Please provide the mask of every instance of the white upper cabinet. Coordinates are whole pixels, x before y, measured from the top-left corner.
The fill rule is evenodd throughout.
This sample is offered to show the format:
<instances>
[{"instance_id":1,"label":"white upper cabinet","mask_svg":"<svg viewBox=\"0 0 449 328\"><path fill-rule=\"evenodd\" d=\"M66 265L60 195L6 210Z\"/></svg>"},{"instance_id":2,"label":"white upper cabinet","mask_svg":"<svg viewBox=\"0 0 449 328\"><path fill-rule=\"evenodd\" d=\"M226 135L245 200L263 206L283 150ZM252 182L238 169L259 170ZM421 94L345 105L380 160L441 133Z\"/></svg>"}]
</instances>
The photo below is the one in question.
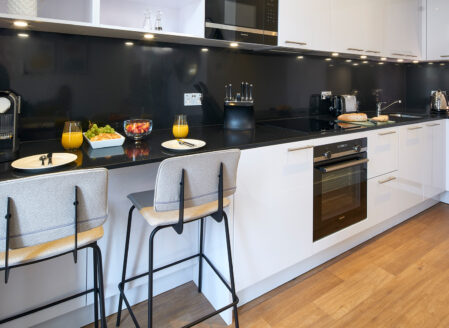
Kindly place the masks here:
<instances>
[{"instance_id":1,"label":"white upper cabinet","mask_svg":"<svg viewBox=\"0 0 449 328\"><path fill-rule=\"evenodd\" d=\"M285 47L300 48L318 50L329 50L330 46L330 18L331 20L330 4L331 0L279 0L279 30L278 45Z\"/></svg>"},{"instance_id":2,"label":"white upper cabinet","mask_svg":"<svg viewBox=\"0 0 449 328\"><path fill-rule=\"evenodd\" d=\"M384 54L388 57L410 59L414 60L421 58L422 22L422 11L421 0L388 0L385 2L384 27Z\"/></svg>"},{"instance_id":3,"label":"white upper cabinet","mask_svg":"<svg viewBox=\"0 0 449 328\"><path fill-rule=\"evenodd\" d=\"M375 1L369 0L332 0L331 5L331 10L332 14L331 21L331 31L332 49L340 52L364 55L380 55L382 50L383 12L384 0Z\"/></svg>"},{"instance_id":4,"label":"white upper cabinet","mask_svg":"<svg viewBox=\"0 0 449 328\"><path fill-rule=\"evenodd\" d=\"M427 0L427 60L449 60L449 0Z\"/></svg>"}]
</instances>

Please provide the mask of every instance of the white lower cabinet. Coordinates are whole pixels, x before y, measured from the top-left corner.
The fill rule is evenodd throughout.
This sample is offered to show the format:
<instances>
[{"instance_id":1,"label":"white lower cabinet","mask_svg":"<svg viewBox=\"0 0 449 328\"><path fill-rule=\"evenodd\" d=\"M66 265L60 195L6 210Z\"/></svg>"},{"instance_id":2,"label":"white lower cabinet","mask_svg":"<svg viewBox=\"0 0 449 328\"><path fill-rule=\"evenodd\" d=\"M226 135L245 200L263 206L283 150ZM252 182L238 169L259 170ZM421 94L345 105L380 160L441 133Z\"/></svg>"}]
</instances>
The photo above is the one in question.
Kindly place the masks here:
<instances>
[{"instance_id":1,"label":"white lower cabinet","mask_svg":"<svg viewBox=\"0 0 449 328\"><path fill-rule=\"evenodd\" d=\"M238 172L237 185L234 206L234 255L236 283L238 290L242 290L291 266L311 255L313 227L313 150L310 141L291 143L247 150L242 151Z\"/></svg>"},{"instance_id":2,"label":"white lower cabinet","mask_svg":"<svg viewBox=\"0 0 449 328\"><path fill-rule=\"evenodd\" d=\"M370 222L369 226L373 226L386 220L398 214L402 210L399 204L401 195L398 183L398 172L396 171L368 180L368 198L367 202L368 210L368 219Z\"/></svg>"},{"instance_id":3,"label":"white lower cabinet","mask_svg":"<svg viewBox=\"0 0 449 328\"><path fill-rule=\"evenodd\" d=\"M423 194L425 199L434 198L445 191L446 168L445 153L446 142L445 139L445 128L446 122L443 120L425 123L425 156L422 157L425 162L425 169L424 174L425 178Z\"/></svg>"},{"instance_id":4,"label":"white lower cabinet","mask_svg":"<svg viewBox=\"0 0 449 328\"><path fill-rule=\"evenodd\" d=\"M382 175L391 172L398 170L398 156L399 130L396 128L387 128L389 129L373 130L368 136L368 157L370 161L368 163L368 179Z\"/></svg>"}]
</instances>

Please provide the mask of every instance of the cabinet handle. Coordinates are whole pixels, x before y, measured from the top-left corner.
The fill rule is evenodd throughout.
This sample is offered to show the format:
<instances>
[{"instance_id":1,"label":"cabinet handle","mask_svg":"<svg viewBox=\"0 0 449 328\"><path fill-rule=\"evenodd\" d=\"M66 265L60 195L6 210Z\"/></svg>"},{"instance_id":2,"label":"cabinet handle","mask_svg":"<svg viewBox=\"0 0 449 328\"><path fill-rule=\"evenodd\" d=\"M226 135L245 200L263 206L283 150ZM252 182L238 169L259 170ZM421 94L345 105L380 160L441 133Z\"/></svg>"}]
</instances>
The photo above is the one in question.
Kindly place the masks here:
<instances>
[{"instance_id":1,"label":"cabinet handle","mask_svg":"<svg viewBox=\"0 0 449 328\"><path fill-rule=\"evenodd\" d=\"M305 42L290 41L286 40L285 43L288 44L295 44L305 46L308 44Z\"/></svg>"},{"instance_id":2,"label":"cabinet handle","mask_svg":"<svg viewBox=\"0 0 449 328\"><path fill-rule=\"evenodd\" d=\"M419 56L413 55L405 55L405 56L415 58Z\"/></svg>"},{"instance_id":3,"label":"cabinet handle","mask_svg":"<svg viewBox=\"0 0 449 328\"><path fill-rule=\"evenodd\" d=\"M378 181L379 184L383 184L391 181L396 180L396 177L390 177L384 180Z\"/></svg>"},{"instance_id":4,"label":"cabinet handle","mask_svg":"<svg viewBox=\"0 0 449 328\"><path fill-rule=\"evenodd\" d=\"M444 58L448 58L449 56L449 55L441 55L440 57Z\"/></svg>"},{"instance_id":5,"label":"cabinet handle","mask_svg":"<svg viewBox=\"0 0 449 328\"><path fill-rule=\"evenodd\" d=\"M406 54L398 53L392 53L393 56L408 56Z\"/></svg>"},{"instance_id":6,"label":"cabinet handle","mask_svg":"<svg viewBox=\"0 0 449 328\"><path fill-rule=\"evenodd\" d=\"M353 51L357 51L362 52L363 50L364 49L352 48L347 48L347 50Z\"/></svg>"},{"instance_id":7,"label":"cabinet handle","mask_svg":"<svg viewBox=\"0 0 449 328\"><path fill-rule=\"evenodd\" d=\"M378 54L381 52L379 51L371 50L367 50L364 52L371 53Z\"/></svg>"},{"instance_id":8,"label":"cabinet handle","mask_svg":"<svg viewBox=\"0 0 449 328\"><path fill-rule=\"evenodd\" d=\"M383 136L387 135L394 134L397 132L395 131L387 131L389 132L384 132L378 133L379 136Z\"/></svg>"},{"instance_id":9,"label":"cabinet handle","mask_svg":"<svg viewBox=\"0 0 449 328\"><path fill-rule=\"evenodd\" d=\"M416 127L411 127L407 129L409 130L413 130L422 129L422 127L420 126Z\"/></svg>"},{"instance_id":10,"label":"cabinet handle","mask_svg":"<svg viewBox=\"0 0 449 328\"><path fill-rule=\"evenodd\" d=\"M304 150L313 148L315 146L309 145L308 146L300 147L292 148L288 148L288 152L290 152Z\"/></svg>"},{"instance_id":11,"label":"cabinet handle","mask_svg":"<svg viewBox=\"0 0 449 328\"><path fill-rule=\"evenodd\" d=\"M361 160L357 160L341 163L343 164L339 164L323 167L321 167L320 170L321 171L325 173L333 172L339 170L346 168L347 168L364 164L368 162L370 160L368 159L359 159Z\"/></svg>"},{"instance_id":12,"label":"cabinet handle","mask_svg":"<svg viewBox=\"0 0 449 328\"><path fill-rule=\"evenodd\" d=\"M438 126L441 124L435 123L433 124L427 124L427 126L431 127Z\"/></svg>"}]
</instances>

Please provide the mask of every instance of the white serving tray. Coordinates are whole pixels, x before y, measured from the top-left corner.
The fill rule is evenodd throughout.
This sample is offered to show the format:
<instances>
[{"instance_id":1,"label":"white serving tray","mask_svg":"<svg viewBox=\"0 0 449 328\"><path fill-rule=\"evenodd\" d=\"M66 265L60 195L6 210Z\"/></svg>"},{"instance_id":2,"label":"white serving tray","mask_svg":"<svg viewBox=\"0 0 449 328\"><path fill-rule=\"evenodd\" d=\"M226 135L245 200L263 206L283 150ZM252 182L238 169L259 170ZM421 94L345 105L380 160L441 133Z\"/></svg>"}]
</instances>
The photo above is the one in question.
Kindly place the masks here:
<instances>
[{"instance_id":1,"label":"white serving tray","mask_svg":"<svg viewBox=\"0 0 449 328\"><path fill-rule=\"evenodd\" d=\"M93 149L103 148L110 147L122 146L125 140L125 137L120 134L116 132L115 133L121 137L119 138L99 141L95 141L91 142L86 136L84 132L83 134L85 139Z\"/></svg>"}]
</instances>

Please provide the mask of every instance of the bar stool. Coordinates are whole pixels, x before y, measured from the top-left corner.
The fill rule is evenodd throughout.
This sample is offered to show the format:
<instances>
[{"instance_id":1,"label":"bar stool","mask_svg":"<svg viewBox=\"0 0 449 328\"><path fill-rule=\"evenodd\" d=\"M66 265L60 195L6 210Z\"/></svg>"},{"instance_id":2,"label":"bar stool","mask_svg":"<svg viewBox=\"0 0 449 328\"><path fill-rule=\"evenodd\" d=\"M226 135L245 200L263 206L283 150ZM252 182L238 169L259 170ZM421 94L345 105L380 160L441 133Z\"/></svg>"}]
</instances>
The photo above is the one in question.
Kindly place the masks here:
<instances>
[{"instance_id":1,"label":"bar stool","mask_svg":"<svg viewBox=\"0 0 449 328\"><path fill-rule=\"evenodd\" d=\"M202 291L202 263L205 259L232 295L233 302L183 327L191 327L215 315L232 307L234 314L235 327L239 327L237 305L239 300L236 294L231 251L228 218L223 209L228 206L230 202L226 197L233 195L236 189L236 179L238 162L240 157L240 149L204 153L166 159L159 165L154 190L135 193L128 195L132 205L129 212L124 257L122 279L118 287L120 292L119 305L116 325L120 326L122 302L124 302L136 327L140 327L133 312L124 292L124 284L142 277L148 276L148 328L153 327L152 317L153 297L153 274L169 267L197 257L199 258L199 277L198 292ZM157 232L163 229L172 228L180 235L183 231L184 224L192 222L200 220L200 244L198 253L188 257L158 268L153 267L154 238ZM132 215L135 208L137 208L145 220L154 228L149 237L149 271L127 279L126 274ZM204 221L208 216L218 222L224 221L228 263L229 267L230 283L223 277L210 260L204 253L203 243L204 235Z\"/></svg>"},{"instance_id":2,"label":"bar stool","mask_svg":"<svg viewBox=\"0 0 449 328\"><path fill-rule=\"evenodd\" d=\"M99 169L79 170L41 175L0 182L0 213L5 219L0 220L0 271L4 271L5 283L7 283L13 269L45 261L68 254L73 254L74 262L77 263L77 251L86 248L93 248L94 288L85 291L1 320L0 325L93 292L94 298L95 327L98 327L98 306L101 313L101 326L106 328L103 281L102 258L101 251L96 242L103 236L103 225L107 217L107 182L108 174L107 169Z\"/></svg>"}]
</instances>

